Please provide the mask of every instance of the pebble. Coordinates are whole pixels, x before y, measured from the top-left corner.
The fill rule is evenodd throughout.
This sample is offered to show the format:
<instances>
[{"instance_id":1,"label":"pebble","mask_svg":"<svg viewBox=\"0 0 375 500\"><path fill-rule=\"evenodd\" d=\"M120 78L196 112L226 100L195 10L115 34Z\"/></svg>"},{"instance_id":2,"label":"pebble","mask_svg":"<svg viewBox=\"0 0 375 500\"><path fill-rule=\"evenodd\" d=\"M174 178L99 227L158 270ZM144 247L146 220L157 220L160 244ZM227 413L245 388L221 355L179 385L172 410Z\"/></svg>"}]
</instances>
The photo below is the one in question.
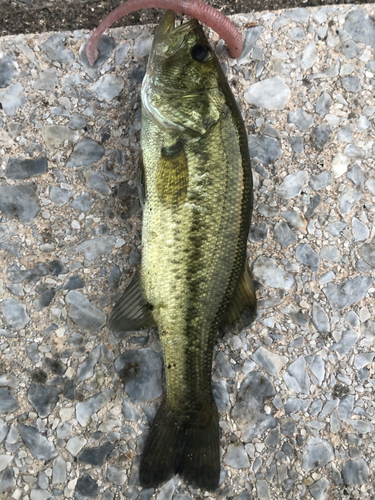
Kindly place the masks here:
<instances>
[{"instance_id":1,"label":"pebble","mask_svg":"<svg viewBox=\"0 0 375 500\"><path fill-rule=\"evenodd\" d=\"M268 350L260 346L251 357L253 360L263 368L271 375L278 377L281 369L285 366L288 361L287 357L279 355Z\"/></svg>"},{"instance_id":2,"label":"pebble","mask_svg":"<svg viewBox=\"0 0 375 500\"><path fill-rule=\"evenodd\" d=\"M225 464L236 469L240 469L249 468L250 464L247 454L243 445L239 445L229 444L227 452L224 461Z\"/></svg>"},{"instance_id":3,"label":"pebble","mask_svg":"<svg viewBox=\"0 0 375 500\"><path fill-rule=\"evenodd\" d=\"M227 412L231 409L231 404L227 385L224 380L221 380L212 384L212 390L213 396L215 400L217 408L219 412Z\"/></svg>"},{"instance_id":4,"label":"pebble","mask_svg":"<svg viewBox=\"0 0 375 500\"><path fill-rule=\"evenodd\" d=\"M21 221L26 223L31 222L36 218L40 211L40 206L38 202L37 192L38 186L33 184L26 184L11 186L0 186L0 210L4 215L8 215L12 217L17 217Z\"/></svg>"},{"instance_id":5,"label":"pebble","mask_svg":"<svg viewBox=\"0 0 375 500\"><path fill-rule=\"evenodd\" d=\"M116 359L115 364L115 368L118 375L125 385L125 392L133 402L142 404L152 401L162 394L161 380L162 358L160 354L156 352L151 348L143 348L126 352Z\"/></svg>"},{"instance_id":6,"label":"pebble","mask_svg":"<svg viewBox=\"0 0 375 500\"><path fill-rule=\"evenodd\" d=\"M314 137L313 143L312 144L314 148L321 151L331 138L331 133L332 131L330 125L328 124L323 123L312 129L312 133Z\"/></svg>"},{"instance_id":7,"label":"pebble","mask_svg":"<svg viewBox=\"0 0 375 500\"><path fill-rule=\"evenodd\" d=\"M50 192L50 196L51 200L55 206L60 207L65 205L68 201L71 195L71 192L65 189L60 188L56 186L51 186Z\"/></svg>"},{"instance_id":8,"label":"pebble","mask_svg":"<svg viewBox=\"0 0 375 500\"><path fill-rule=\"evenodd\" d=\"M99 487L96 481L94 481L88 473L84 473L78 480L75 487L75 493L81 495L85 498L89 497L90 498L97 498L99 491Z\"/></svg>"},{"instance_id":9,"label":"pebble","mask_svg":"<svg viewBox=\"0 0 375 500\"><path fill-rule=\"evenodd\" d=\"M6 89L2 91L0 89L0 103L5 114L9 116L14 116L20 108L22 108L26 103L26 99L22 85L19 83L15 83L9 85Z\"/></svg>"},{"instance_id":10,"label":"pebble","mask_svg":"<svg viewBox=\"0 0 375 500\"><path fill-rule=\"evenodd\" d=\"M14 458L14 455L0 455L0 472L4 470Z\"/></svg>"},{"instance_id":11,"label":"pebble","mask_svg":"<svg viewBox=\"0 0 375 500\"><path fill-rule=\"evenodd\" d=\"M304 357L300 356L297 360L288 366L285 374L283 378L287 385L291 384L293 387L293 392L309 394L310 390L310 379L307 373L306 368L306 362Z\"/></svg>"},{"instance_id":12,"label":"pebble","mask_svg":"<svg viewBox=\"0 0 375 500\"><path fill-rule=\"evenodd\" d=\"M316 302L314 302L313 305L313 313L312 320L315 327L320 333L329 333L330 331L330 322L328 316L322 307Z\"/></svg>"},{"instance_id":13,"label":"pebble","mask_svg":"<svg viewBox=\"0 0 375 500\"><path fill-rule=\"evenodd\" d=\"M270 490L269 487L268 483L264 480L259 480L256 482L257 494L260 500L271 500Z\"/></svg>"},{"instance_id":14,"label":"pebble","mask_svg":"<svg viewBox=\"0 0 375 500\"><path fill-rule=\"evenodd\" d=\"M60 484L65 483L67 476L67 466L65 461L61 456L57 456L53 462L52 477L52 484Z\"/></svg>"},{"instance_id":15,"label":"pebble","mask_svg":"<svg viewBox=\"0 0 375 500\"><path fill-rule=\"evenodd\" d=\"M34 307L36 311L40 311L49 306L55 295L55 291L50 289L48 289L41 293L33 303Z\"/></svg>"},{"instance_id":16,"label":"pebble","mask_svg":"<svg viewBox=\"0 0 375 500\"><path fill-rule=\"evenodd\" d=\"M88 424L92 415L102 408L105 405L113 398L113 389L104 389L103 391L91 397L85 401L77 403L76 408L76 417L78 421L82 427L86 427Z\"/></svg>"},{"instance_id":17,"label":"pebble","mask_svg":"<svg viewBox=\"0 0 375 500\"><path fill-rule=\"evenodd\" d=\"M300 155L303 153L304 149L304 144L303 139L301 136L297 135L295 136L293 136L289 137L289 141L293 149L296 154Z\"/></svg>"},{"instance_id":18,"label":"pebble","mask_svg":"<svg viewBox=\"0 0 375 500\"><path fill-rule=\"evenodd\" d=\"M358 188L362 189L364 185L366 179L365 175L363 171L358 165L354 165L347 174L348 179L350 179Z\"/></svg>"},{"instance_id":19,"label":"pebble","mask_svg":"<svg viewBox=\"0 0 375 500\"><path fill-rule=\"evenodd\" d=\"M350 329L348 329L342 333L341 339L336 343L335 343L329 348L333 351L337 351L342 355L347 354L357 341L358 341L359 335L357 331Z\"/></svg>"},{"instance_id":20,"label":"pebble","mask_svg":"<svg viewBox=\"0 0 375 500\"><path fill-rule=\"evenodd\" d=\"M78 366L77 371L77 382L78 384L89 379L93 376L95 366L99 359L101 352L102 344L100 344L94 348L85 361Z\"/></svg>"},{"instance_id":21,"label":"pebble","mask_svg":"<svg viewBox=\"0 0 375 500\"><path fill-rule=\"evenodd\" d=\"M58 388L45 386L36 383L32 383L28 392L28 399L41 418L47 417L55 407L59 401L59 395L61 391Z\"/></svg>"},{"instance_id":22,"label":"pebble","mask_svg":"<svg viewBox=\"0 0 375 500\"><path fill-rule=\"evenodd\" d=\"M6 177L10 179L20 180L24 180L32 177L46 173L48 169L48 162L46 157L38 157L40 158L30 159L10 158L7 164L5 172Z\"/></svg>"},{"instance_id":23,"label":"pebble","mask_svg":"<svg viewBox=\"0 0 375 500\"><path fill-rule=\"evenodd\" d=\"M3 54L0 58L0 88L5 88L9 86L17 73L17 65L15 61L10 54Z\"/></svg>"},{"instance_id":24,"label":"pebble","mask_svg":"<svg viewBox=\"0 0 375 500\"><path fill-rule=\"evenodd\" d=\"M332 307L335 311L343 309L359 301L364 297L372 283L372 279L370 277L358 276L352 279L349 279L342 284L328 283L326 287L323 290Z\"/></svg>"},{"instance_id":25,"label":"pebble","mask_svg":"<svg viewBox=\"0 0 375 500\"><path fill-rule=\"evenodd\" d=\"M21 423L18 423L18 429L21 436L23 440L30 452L34 458L43 460L47 461L51 460L56 457L58 453L54 444L38 431L35 427L31 426L27 426Z\"/></svg>"},{"instance_id":26,"label":"pebble","mask_svg":"<svg viewBox=\"0 0 375 500\"><path fill-rule=\"evenodd\" d=\"M253 271L253 275L258 278L264 281L266 285L275 288L281 288L287 290L291 289L295 282L294 276L284 271L279 267L273 259L265 257L259 257L254 264Z\"/></svg>"},{"instance_id":27,"label":"pebble","mask_svg":"<svg viewBox=\"0 0 375 500\"><path fill-rule=\"evenodd\" d=\"M114 247L116 240L114 236L110 235L104 236L85 241L77 245L77 252L83 252L86 260L93 261L102 255L109 255Z\"/></svg>"},{"instance_id":28,"label":"pebble","mask_svg":"<svg viewBox=\"0 0 375 500\"><path fill-rule=\"evenodd\" d=\"M107 456L111 453L114 448L114 444L107 442L102 445L102 446L90 448L84 448L79 454L77 458L78 462L85 463L95 466L103 466L106 460Z\"/></svg>"},{"instance_id":29,"label":"pebble","mask_svg":"<svg viewBox=\"0 0 375 500\"><path fill-rule=\"evenodd\" d=\"M319 268L319 257L309 244L299 244L296 249L296 255L297 261L304 265L311 268L313 272L317 272Z\"/></svg>"},{"instance_id":30,"label":"pebble","mask_svg":"<svg viewBox=\"0 0 375 500\"><path fill-rule=\"evenodd\" d=\"M264 165L268 165L276 160L282 155L282 150L279 145L279 142L275 139L270 137L250 134L248 137L249 150L251 158L258 158L260 162Z\"/></svg>"},{"instance_id":31,"label":"pebble","mask_svg":"<svg viewBox=\"0 0 375 500\"><path fill-rule=\"evenodd\" d=\"M10 298L3 301L2 307L4 318L8 326L13 329L18 330L23 328L30 322L30 318L27 312L25 304L19 302L14 299Z\"/></svg>"},{"instance_id":32,"label":"pebble","mask_svg":"<svg viewBox=\"0 0 375 500\"><path fill-rule=\"evenodd\" d=\"M331 96L325 91L318 97L316 104L316 112L321 115L324 116L328 113L331 106L332 102Z\"/></svg>"},{"instance_id":33,"label":"pebble","mask_svg":"<svg viewBox=\"0 0 375 500\"><path fill-rule=\"evenodd\" d=\"M281 198L286 199L294 198L300 194L303 188L307 183L309 179L307 172L303 171L299 171L288 175L284 178L283 182L279 185L277 189L277 193Z\"/></svg>"},{"instance_id":34,"label":"pebble","mask_svg":"<svg viewBox=\"0 0 375 500\"><path fill-rule=\"evenodd\" d=\"M360 221L355 217L352 220L352 232L354 237L356 241L361 241L365 240L369 237L370 233L370 232L367 226Z\"/></svg>"},{"instance_id":35,"label":"pebble","mask_svg":"<svg viewBox=\"0 0 375 500\"><path fill-rule=\"evenodd\" d=\"M349 186L341 193L339 201L339 206L340 212L344 215L349 214L352 209L362 198L362 193L358 190L351 186Z\"/></svg>"},{"instance_id":36,"label":"pebble","mask_svg":"<svg viewBox=\"0 0 375 500\"><path fill-rule=\"evenodd\" d=\"M65 166L69 168L84 167L90 167L99 161L103 156L105 151L104 148L95 141L89 137L85 137L75 144L73 151L68 160Z\"/></svg>"},{"instance_id":37,"label":"pebble","mask_svg":"<svg viewBox=\"0 0 375 500\"><path fill-rule=\"evenodd\" d=\"M87 297L80 293L74 290L68 292L65 298L66 303L70 306L68 313L70 317L78 327L91 333L98 333L103 328L106 323L106 315L99 310L98 308L91 304Z\"/></svg>"},{"instance_id":38,"label":"pebble","mask_svg":"<svg viewBox=\"0 0 375 500\"><path fill-rule=\"evenodd\" d=\"M49 68L39 74L37 78L34 80L33 85L34 90L44 90L53 91L57 85L58 81L55 68Z\"/></svg>"},{"instance_id":39,"label":"pebble","mask_svg":"<svg viewBox=\"0 0 375 500\"><path fill-rule=\"evenodd\" d=\"M251 224L249 235L249 240L254 243L260 241L267 239L269 230L267 225L264 221L259 223L255 223Z\"/></svg>"},{"instance_id":40,"label":"pebble","mask_svg":"<svg viewBox=\"0 0 375 500\"><path fill-rule=\"evenodd\" d=\"M85 283L83 279L78 275L73 275L71 276L70 276L64 286L64 289L69 290L74 290L82 288L85 286Z\"/></svg>"},{"instance_id":41,"label":"pebble","mask_svg":"<svg viewBox=\"0 0 375 500\"><path fill-rule=\"evenodd\" d=\"M334 458L333 446L328 441L318 437L309 437L306 445L304 449L302 468L305 470L309 471L315 468L323 467L333 460Z\"/></svg>"},{"instance_id":42,"label":"pebble","mask_svg":"<svg viewBox=\"0 0 375 500\"><path fill-rule=\"evenodd\" d=\"M88 192L84 192L76 198L74 200L70 205L72 207L82 212L86 212L90 210L92 206L94 201L90 194Z\"/></svg>"},{"instance_id":43,"label":"pebble","mask_svg":"<svg viewBox=\"0 0 375 500\"><path fill-rule=\"evenodd\" d=\"M87 122L85 117L80 114L76 113L75 113L71 115L71 116L68 123L68 127L74 130L79 130L83 129L86 126Z\"/></svg>"},{"instance_id":44,"label":"pebble","mask_svg":"<svg viewBox=\"0 0 375 500\"><path fill-rule=\"evenodd\" d=\"M92 87L92 89L96 94L100 101L105 101L109 102L113 99L120 94L124 87L124 80L121 76L112 74L105 74L96 81Z\"/></svg>"},{"instance_id":45,"label":"pebble","mask_svg":"<svg viewBox=\"0 0 375 500\"><path fill-rule=\"evenodd\" d=\"M337 178L347 172L347 169L350 162L350 160L345 154L339 153L333 158L332 163L332 173L334 178Z\"/></svg>"},{"instance_id":46,"label":"pebble","mask_svg":"<svg viewBox=\"0 0 375 500\"><path fill-rule=\"evenodd\" d=\"M290 245L292 245L296 243L297 239L294 233L290 229L287 223L285 222L280 222L275 226L274 231L274 233L277 240L282 246L282 247L286 247Z\"/></svg>"},{"instance_id":47,"label":"pebble","mask_svg":"<svg viewBox=\"0 0 375 500\"><path fill-rule=\"evenodd\" d=\"M70 50L65 48L66 36L59 33L55 33L50 36L47 40L40 45L43 51L47 54L49 58L53 60L63 64L67 64L72 62L74 58L74 53Z\"/></svg>"},{"instance_id":48,"label":"pebble","mask_svg":"<svg viewBox=\"0 0 375 500\"><path fill-rule=\"evenodd\" d=\"M9 389L1 388L0 389L0 413L10 413L15 411L18 409L19 405L17 400Z\"/></svg>"},{"instance_id":49,"label":"pebble","mask_svg":"<svg viewBox=\"0 0 375 500\"><path fill-rule=\"evenodd\" d=\"M91 172L88 179L86 184L89 188L94 190L100 193L105 196L107 196L111 194L111 190L102 174L98 172Z\"/></svg>"},{"instance_id":50,"label":"pebble","mask_svg":"<svg viewBox=\"0 0 375 500\"><path fill-rule=\"evenodd\" d=\"M363 484L367 482L369 477L369 471L368 466L365 460L361 459L357 460L346 460L343 465L342 472L344 483L345 484L350 486L355 485Z\"/></svg>"},{"instance_id":51,"label":"pebble","mask_svg":"<svg viewBox=\"0 0 375 500\"><path fill-rule=\"evenodd\" d=\"M364 261L370 266L374 268L375 266L375 245L370 244L366 243L361 248L360 253Z\"/></svg>"},{"instance_id":52,"label":"pebble","mask_svg":"<svg viewBox=\"0 0 375 500\"><path fill-rule=\"evenodd\" d=\"M315 500L325 500L330 483L324 476L317 481L312 484L309 488L309 490L311 494Z\"/></svg>"},{"instance_id":53,"label":"pebble","mask_svg":"<svg viewBox=\"0 0 375 500\"><path fill-rule=\"evenodd\" d=\"M327 171L325 171L315 176L311 176L309 183L309 187L310 186L316 191L324 189L332 184L332 173Z\"/></svg>"},{"instance_id":54,"label":"pebble","mask_svg":"<svg viewBox=\"0 0 375 500\"><path fill-rule=\"evenodd\" d=\"M7 468L2 472L0 474L0 493L2 493L9 489L14 487L16 484L13 471L11 468Z\"/></svg>"},{"instance_id":55,"label":"pebble","mask_svg":"<svg viewBox=\"0 0 375 500\"><path fill-rule=\"evenodd\" d=\"M290 95L290 90L283 80L280 76L274 76L276 77L266 79L260 82L250 85L245 91L244 98L249 104L253 104L260 108L264 108L268 110L283 110L285 107Z\"/></svg>"},{"instance_id":56,"label":"pebble","mask_svg":"<svg viewBox=\"0 0 375 500\"><path fill-rule=\"evenodd\" d=\"M308 113L300 108L296 108L295 112L291 111L289 112L287 117L288 123L293 123L297 128L299 132L304 132L313 125L313 116Z\"/></svg>"},{"instance_id":57,"label":"pebble","mask_svg":"<svg viewBox=\"0 0 375 500\"><path fill-rule=\"evenodd\" d=\"M346 15L344 24L344 28L349 34L355 42L363 43L370 46L375 50L375 29L373 21L369 17L366 13L358 9L356 9L351 11Z\"/></svg>"},{"instance_id":58,"label":"pebble","mask_svg":"<svg viewBox=\"0 0 375 500\"><path fill-rule=\"evenodd\" d=\"M341 259L341 255L339 251L336 246L332 245L327 245L322 248L322 249L320 253L320 257L325 260L329 262L339 262Z\"/></svg>"},{"instance_id":59,"label":"pebble","mask_svg":"<svg viewBox=\"0 0 375 500\"><path fill-rule=\"evenodd\" d=\"M123 417L124 415L125 420L129 421L134 422L138 421L141 417L140 413L135 406L131 403L130 399L125 396L123 399L122 406L121 406Z\"/></svg>"},{"instance_id":60,"label":"pebble","mask_svg":"<svg viewBox=\"0 0 375 500\"><path fill-rule=\"evenodd\" d=\"M358 93L361 89L361 87L360 82L358 78L353 76L341 76L340 79L341 83L345 90L349 92Z\"/></svg>"},{"instance_id":61,"label":"pebble","mask_svg":"<svg viewBox=\"0 0 375 500\"><path fill-rule=\"evenodd\" d=\"M300 54L297 60L300 59L300 65L302 69L306 71L308 69L312 67L316 61L318 57L317 51L315 43L311 43L307 44Z\"/></svg>"},{"instance_id":62,"label":"pebble","mask_svg":"<svg viewBox=\"0 0 375 500\"><path fill-rule=\"evenodd\" d=\"M0 443L2 443L5 439L8 433L8 427L4 421L5 420L0 419Z\"/></svg>"}]
</instances>

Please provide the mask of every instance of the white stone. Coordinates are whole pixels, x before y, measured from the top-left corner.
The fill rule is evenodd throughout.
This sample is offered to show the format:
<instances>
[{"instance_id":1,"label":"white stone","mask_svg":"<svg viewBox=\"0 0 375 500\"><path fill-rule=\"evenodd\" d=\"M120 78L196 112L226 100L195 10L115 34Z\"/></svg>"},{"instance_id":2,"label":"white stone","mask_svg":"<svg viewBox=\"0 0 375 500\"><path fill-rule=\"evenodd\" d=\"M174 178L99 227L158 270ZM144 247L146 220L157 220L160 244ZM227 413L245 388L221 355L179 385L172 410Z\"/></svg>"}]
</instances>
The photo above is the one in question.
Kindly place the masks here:
<instances>
[{"instance_id":1,"label":"white stone","mask_svg":"<svg viewBox=\"0 0 375 500\"><path fill-rule=\"evenodd\" d=\"M333 158L332 163L332 173L335 179L347 172L347 169L350 162L350 160L347 156L342 153L339 153Z\"/></svg>"}]
</instances>

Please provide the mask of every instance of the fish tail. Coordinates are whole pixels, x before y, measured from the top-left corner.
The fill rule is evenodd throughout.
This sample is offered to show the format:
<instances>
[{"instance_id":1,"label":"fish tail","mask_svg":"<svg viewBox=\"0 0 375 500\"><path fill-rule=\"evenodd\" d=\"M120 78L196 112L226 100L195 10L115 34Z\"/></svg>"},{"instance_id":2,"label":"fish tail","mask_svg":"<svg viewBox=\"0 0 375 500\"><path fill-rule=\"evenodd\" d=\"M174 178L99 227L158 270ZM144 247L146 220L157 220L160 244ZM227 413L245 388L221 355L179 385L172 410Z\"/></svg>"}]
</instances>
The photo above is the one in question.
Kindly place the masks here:
<instances>
[{"instance_id":1,"label":"fish tail","mask_svg":"<svg viewBox=\"0 0 375 500\"><path fill-rule=\"evenodd\" d=\"M156 487L176 474L180 474L180 476L194 487L201 488L212 491L218 487L220 472L220 458L219 435L218 415L215 403L213 402L191 415L184 415L170 410L164 402L157 412L148 437L141 461L140 474L140 482L143 487Z\"/></svg>"}]
</instances>

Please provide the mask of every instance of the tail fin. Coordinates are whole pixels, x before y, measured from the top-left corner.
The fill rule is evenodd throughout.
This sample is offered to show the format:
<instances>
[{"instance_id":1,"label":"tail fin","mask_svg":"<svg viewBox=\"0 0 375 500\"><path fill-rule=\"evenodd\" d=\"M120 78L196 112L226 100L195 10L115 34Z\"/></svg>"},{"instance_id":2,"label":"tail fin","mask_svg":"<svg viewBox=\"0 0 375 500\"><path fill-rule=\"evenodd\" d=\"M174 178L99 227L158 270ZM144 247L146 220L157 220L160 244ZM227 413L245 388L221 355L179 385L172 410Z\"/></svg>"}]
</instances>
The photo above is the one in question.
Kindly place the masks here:
<instances>
[{"instance_id":1,"label":"tail fin","mask_svg":"<svg viewBox=\"0 0 375 500\"><path fill-rule=\"evenodd\" d=\"M202 410L191 415L183 415L172 412L164 402L157 412L149 434L141 461L140 476L141 485L145 487L155 487L169 479L176 474L180 474L182 478L188 482L194 487L213 491L218 487L220 472L220 460L218 415L215 403L213 401L203 407Z\"/></svg>"}]
</instances>

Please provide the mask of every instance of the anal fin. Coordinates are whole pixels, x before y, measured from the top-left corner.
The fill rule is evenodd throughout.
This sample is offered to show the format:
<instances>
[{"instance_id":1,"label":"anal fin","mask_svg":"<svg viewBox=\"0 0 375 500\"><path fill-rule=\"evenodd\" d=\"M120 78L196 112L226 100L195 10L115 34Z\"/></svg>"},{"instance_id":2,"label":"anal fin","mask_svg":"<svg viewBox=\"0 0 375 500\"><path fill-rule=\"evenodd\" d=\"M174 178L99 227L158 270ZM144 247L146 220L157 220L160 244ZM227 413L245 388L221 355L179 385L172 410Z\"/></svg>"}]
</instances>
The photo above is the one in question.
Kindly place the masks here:
<instances>
[{"instance_id":1,"label":"anal fin","mask_svg":"<svg viewBox=\"0 0 375 500\"><path fill-rule=\"evenodd\" d=\"M242 326L247 326L251 324L256 317L257 309L257 304L255 290L247 260L246 260L244 271L236 288L226 312L225 321L220 325L221 329L224 326L229 325L239 320Z\"/></svg>"},{"instance_id":2,"label":"anal fin","mask_svg":"<svg viewBox=\"0 0 375 500\"><path fill-rule=\"evenodd\" d=\"M140 273L137 271L124 293L115 306L111 314L108 325L109 329L115 333L138 330L144 328L148 328L154 326L155 322L151 312L150 306L144 298L141 287Z\"/></svg>"}]
</instances>

